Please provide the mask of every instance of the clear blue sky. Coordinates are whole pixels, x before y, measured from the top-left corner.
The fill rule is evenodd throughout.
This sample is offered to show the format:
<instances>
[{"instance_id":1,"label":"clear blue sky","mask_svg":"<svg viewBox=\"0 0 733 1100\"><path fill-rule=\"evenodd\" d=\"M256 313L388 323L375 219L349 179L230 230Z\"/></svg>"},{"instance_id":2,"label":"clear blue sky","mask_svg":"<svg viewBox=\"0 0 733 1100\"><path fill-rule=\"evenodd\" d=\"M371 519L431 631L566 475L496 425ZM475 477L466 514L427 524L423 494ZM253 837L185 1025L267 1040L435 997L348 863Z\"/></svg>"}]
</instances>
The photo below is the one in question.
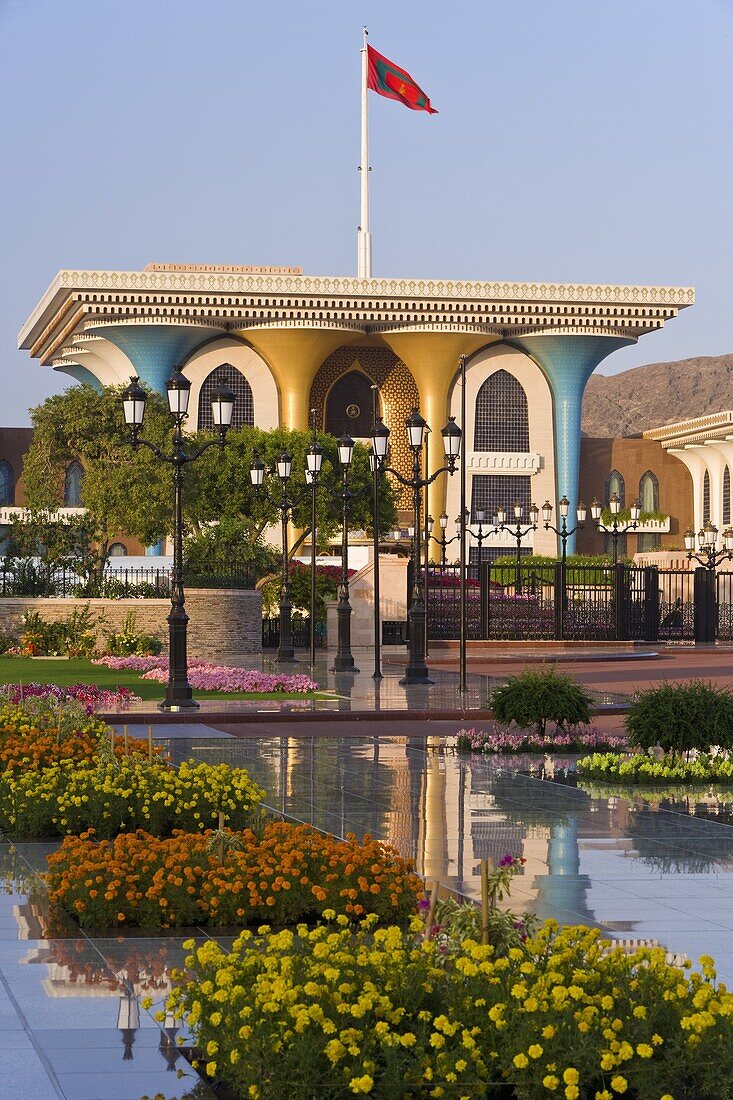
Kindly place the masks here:
<instances>
[{"instance_id":1,"label":"clear blue sky","mask_svg":"<svg viewBox=\"0 0 733 1100\"><path fill-rule=\"evenodd\" d=\"M370 93L374 275L695 285L698 303L663 331L614 356L606 369L733 350L731 327L733 3L729 0L473 0L425 0L419 5L383 0L321 0L259 3L239 0L0 0L1 171L0 358L3 398L0 425L27 424L27 407L69 384L16 349L17 332L57 270L64 267L138 269L150 261L300 265L310 274L355 273L358 202L360 26L367 21L373 45L412 73L441 113L428 117Z\"/></svg>"}]
</instances>

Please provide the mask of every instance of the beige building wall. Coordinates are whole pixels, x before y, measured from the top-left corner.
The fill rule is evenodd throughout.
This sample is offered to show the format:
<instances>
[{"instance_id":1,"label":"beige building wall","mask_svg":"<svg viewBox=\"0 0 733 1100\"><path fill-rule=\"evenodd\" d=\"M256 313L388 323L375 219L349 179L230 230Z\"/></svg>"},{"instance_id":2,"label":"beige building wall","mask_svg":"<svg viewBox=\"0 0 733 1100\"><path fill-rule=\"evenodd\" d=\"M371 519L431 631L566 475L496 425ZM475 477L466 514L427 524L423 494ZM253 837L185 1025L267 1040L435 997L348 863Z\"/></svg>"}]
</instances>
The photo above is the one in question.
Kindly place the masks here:
<instances>
[{"instance_id":1,"label":"beige building wall","mask_svg":"<svg viewBox=\"0 0 733 1100\"><path fill-rule=\"evenodd\" d=\"M219 366L228 363L240 371L251 387L254 406L254 421L256 427L268 431L279 427L279 396L274 378L268 366L253 348L231 337L226 337L205 346L186 362L183 372L191 382L189 430L196 430L198 423L198 407L201 388L208 375Z\"/></svg>"},{"instance_id":2,"label":"beige building wall","mask_svg":"<svg viewBox=\"0 0 733 1100\"><path fill-rule=\"evenodd\" d=\"M464 434L467 468L467 504L471 506L473 476L487 474L514 476L532 476L531 497L540 508L546 498L554 504L556 498L553 417L553 403L549 385L542 371L530 357L521 351L503 345L485 349L473 357L467 365L466 378L466 430ZM528 406L530 451L526 453L475 452L474 445L476 399L481 385L490 375L502 369L515 377L526 391ZM541 554L555 554L555 535L540 528L528 534L522 544ZM454 532L453 520L460 514L460 480L456 476L447 478L446 511L449 517L449 534ZM504 532L485 540L484 547L504 547L509 554L516 549L516 541ZM451 398L450 412L460 424L461 393L459 385L455 385ZM509 487L505 506L510 506L514 498Z\"/></svg>"}]
</instances>

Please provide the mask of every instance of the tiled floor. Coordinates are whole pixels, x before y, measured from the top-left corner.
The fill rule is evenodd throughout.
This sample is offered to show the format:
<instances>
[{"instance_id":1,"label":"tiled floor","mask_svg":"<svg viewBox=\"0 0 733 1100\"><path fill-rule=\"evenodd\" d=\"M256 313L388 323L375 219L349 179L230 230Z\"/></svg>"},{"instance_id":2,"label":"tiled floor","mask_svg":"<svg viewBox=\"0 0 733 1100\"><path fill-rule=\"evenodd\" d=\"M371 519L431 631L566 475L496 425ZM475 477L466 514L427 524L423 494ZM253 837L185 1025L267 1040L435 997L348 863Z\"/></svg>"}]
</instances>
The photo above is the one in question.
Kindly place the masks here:
<instances>
[{"instance_id":1,"label":"tiled floor","mask_svg":"<svg viewBox=\"0 0 733 1100\"><path fill-rule=\"evenodd\" d=\"M716 957L720 978L733 985L733 827L733 795L697 797L695 810L719 816L706 818L613 797L592 798L582 790L545 781L526 772L537 769L537 759L469 760L456 756L444 738L308 737L232 738L203 725L158 728L175 758L225 759L248 767L266 789L271 808L338 834L367 832L389 841L414 859L419 872L477 898L479 860L512 852L527 859L512 896L514 906L565 922L598 924L609 936L657 941L695 959L705 952ZM211 1090L194 1075L176 1049L174 1031L168 1032L153 1018L168 993L170 967L182 965L184 936L85 936L68 920L52 928L35 871L44 867L48 844L0 844L0 874L7 890L0 893L0 1096L5 1100L134 1100L160 1094L168 1100L213 1100ZM573 772L573 758L545 762L549 771ZM140 1007L145 994L154 997L150 1013Z\"/></svg>"}]
</instances>

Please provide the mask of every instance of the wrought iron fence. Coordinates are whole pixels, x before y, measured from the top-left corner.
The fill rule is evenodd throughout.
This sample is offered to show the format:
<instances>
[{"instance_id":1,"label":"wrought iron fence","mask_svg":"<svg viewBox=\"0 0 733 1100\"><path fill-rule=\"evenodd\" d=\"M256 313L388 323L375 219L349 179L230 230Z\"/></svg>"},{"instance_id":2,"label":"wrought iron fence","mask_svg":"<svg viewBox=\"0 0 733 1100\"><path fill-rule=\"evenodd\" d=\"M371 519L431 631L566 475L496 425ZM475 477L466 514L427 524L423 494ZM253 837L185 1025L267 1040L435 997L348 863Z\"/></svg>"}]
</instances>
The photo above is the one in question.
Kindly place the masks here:
<instances>
[{"instance_id":1,"label":"wrought iron fence","mask_svg":"<svg viewBox=\"0 0 733 1100\"><path fill-rule=\"evenodd\" d=\"M52 566L33 560L0 559L0 595L5 597L112 598L167 598L170 594L170 569L155 567L116 568L90 574L73 565ZM253 589L257 579L254 569L248 565L212 562L184 572L187 588Z\"/></svg>"},{"instance_id":2,"label":"wrought iron fence","mask_svg":"<svg viewBox=\"0 0 733 1100\"><path fill-rule=\"evenodd\" d=\"M295 648L308 648L310 644L310 620L294 613L291 620L292 643ZM262 649L273 649L278 647L280 643L280 622L279 617L268 617L262 619ZM317 648L325 647L326 631L326 623L318 621L316 625L315 643Z\"/></svg>"}]
</instances>

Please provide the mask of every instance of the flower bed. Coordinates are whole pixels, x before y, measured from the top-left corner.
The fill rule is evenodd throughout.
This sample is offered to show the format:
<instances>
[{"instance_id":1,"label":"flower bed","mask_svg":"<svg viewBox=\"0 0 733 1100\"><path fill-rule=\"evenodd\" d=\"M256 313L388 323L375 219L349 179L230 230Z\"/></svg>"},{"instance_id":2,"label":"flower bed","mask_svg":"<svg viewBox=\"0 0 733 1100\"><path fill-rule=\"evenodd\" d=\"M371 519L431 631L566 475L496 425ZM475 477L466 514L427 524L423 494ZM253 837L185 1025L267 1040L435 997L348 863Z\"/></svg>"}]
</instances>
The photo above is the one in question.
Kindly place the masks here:
<instances>
[{"instance_id":1,"label":"flower bed","mask_svg":"<svg viewBox=\"0 0 733 1100\"><path fill-rule=\"evenodd\" d=\"M381 922L406 923L415 911L417 898L423 894L422 880L411 873L411 864L392 849L366 836L360 842L352 835L342 842L323 835L309 826L270 821L260 830L245 829L242 833L191 834L176 831L171 839L160 840L141 831L97 844L91 832L65 839L59 850L48 857L50 898L76 917L83 928L106 928L121 924L149 929L202 924L242 926L268 919L280 925L316 919L331 911L355 919L373 913Z\"/></svg>"},{"instance_id":2,"label":"flower bed","mask_svg":"<svg viewBox=\"0 0 733 1100\"><path fill-rule=\"evenodd\" d=\"M101 747L111 756L112 746L105 735L103 742L98 733L81 731L60 738L56 729L42 730L30 727L26 731L15 733L0 732L0 772L16 770L39 770L55 766L64 761L93 761L99 759ZM126 740L117 737L114 744L114 756L121 761L125 756L147 759L151 749L147 741L130 737ZM163 754L159 746L153 746L152 752L156 758Z\"/></svg>"},{"instance_id":3,"label":"flower bed","mask_svg":"<svg viewBox=\"0 0 733 1100\"><path fill-rule=\"evenodd\" d=\"M667 964L661 947L630 953L608 947L596 929L559 927L550 921L522 947L496 958L492 947L465 940L449 966L438 965L439 947L394 928L372 930L369 920L359 932L319 927L257 936L244 932L228 952L209 940L185 960L194 977L175 990L168 1005L193 1028L199 1063L209 1077L224 1083L236 1098L325 1097L335 1100L359 1094L391 1100L398 1097L514 1097L518 1100L611 1100L620 1095L638 1100L722 1100L733 1095L733 995L716 983L712 960L702 957L703 973L689 973Z\"/></svg>"},{"instance_id":4,"label":"flower bed","mask_svg":"<svg viewBox=\"0 0 733 1100\"><path fill-rule=\"evenodd\" d=\"M243 828L264 794L245 771L225 764L214 765L189 761L175 769L161 760L151 763L124 756L120 761L90 760L66 760L42 770L6 771L0 776L0 830L17 839L35 839L69 835L93 828L101 838L144 828L154 836L167 836L176 828L192 832L203 831L218 823L220 811L231 828Z\"/></svg>"},{"instance_id":5,"label":"flower bed","mask_svg":"<svg viewBox=\"0 0 733 1100\"><path fill-rule=\"evenodd\" d=\"M203 661L191 660L188 665L188 679L192 687L199 690L262 694L304 694L318 691L318 684L305 675L268 674L257 670L213 665ZM167 683L169 665L167 657L115 657L107 656L93 660L93 664L104 665L112 669L140 672L143 679Z\"/></svg>"},{"instance_id":6,"label":"flower bed","mask_svg":"<svg viewBox=\"0 0 733 1100\"><path fill-rule=\"evenodd\" d=\"M73 700L80 702L85 707L87 714L92 715L95 711L108 709L125 710L132 703L140 702L141 698L127 688L111 689L103 689L91 684L82 683L63 687L53 684L29 683L31 684L6 684L1 688L9 703L20 704L31 698L40 698L58 704Z\"/></svg>"},{"instance_id":7,"label":"flower bed","mask_svg":"<svg viewBox=\"0 0 733 1100\"><path fill-rule=\"evenodd\" d=\"M579 760L577 766L578 773L581 778L604 780L624 784L646 784L656 786L671 784L707 784L712 783L733 784L733 762L727 754L709 755L701 753L689 761L677 755L664 755L657 759L642 753L630 755L619 753L595 753Z\"/></svg>"},{"instance_id":8,"label":"flower bed","mask_svg":"<svg viewBox=\"0 0 733 1100\"><path fill-rule=\"evenodd\" d=\"M571 727L565 730L557 729L544 736L533 731L494 725L487 730L466 729L458 730L456 748L461 752L498 754L540 753L544 754L584 752L590 750L617 750L626 747L626 737L607 733L596 728L585 728Z\"/></svg>"}]
</instances>

